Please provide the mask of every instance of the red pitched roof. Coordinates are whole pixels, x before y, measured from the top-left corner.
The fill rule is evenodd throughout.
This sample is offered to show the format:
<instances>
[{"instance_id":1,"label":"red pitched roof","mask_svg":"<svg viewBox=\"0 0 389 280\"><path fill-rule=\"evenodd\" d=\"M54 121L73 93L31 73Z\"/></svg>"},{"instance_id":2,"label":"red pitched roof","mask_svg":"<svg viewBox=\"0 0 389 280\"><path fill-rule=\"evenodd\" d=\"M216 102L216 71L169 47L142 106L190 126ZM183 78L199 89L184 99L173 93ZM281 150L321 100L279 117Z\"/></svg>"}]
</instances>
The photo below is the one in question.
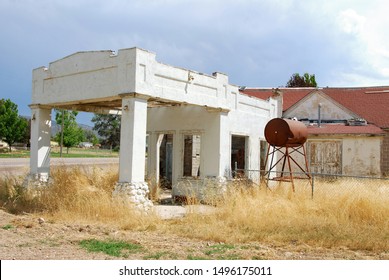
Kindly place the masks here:
<instances>
[{"instance_id":1,"label":"red pitched roof","mask_svg":"<svg viewBox=\"0 0 389 280\"><path fill-rule=\"evenodd\" d=\"M282 88L278 89L283 93L283 111L287 110L288 109L311 92L316 90L316 88ZM274 89L249 88L242 91L241 92L245 94L259 98L265 100L272 96L274 92Z\"/></svg>"},{"instance_id":2,"label":"red pitched roof","mask_svg":"<svg viewBox=\"0 0 389 280\"><path fill-rule=\"evenodd\" d=\"M376 125L382 128L389 128L389 87L372 87L368 88L324 88L322 91L334 100L363 118L368 122Z\"/></svg>"},{"instance_id":3,"label":"red pitched roof","mask_svg":"<svg viewBox=\"0 0 389 280\"><path fill-rule=\"evenodd\" d=\"M349 88L278 88L283 94L283 111L288 109L310 93L317 90L322 92L346 108L363 118L368 122L382 128L389 128L389 86L384 86L380 87L371 87ZM274 89L244 89L243 93L263 99L266 99L273 95Z\"/></svg>"},{"instance_id":4,"label":"red pitched roof","mask_svg":"<svg viewBox=\"0 0 389 280\"><path fill-rule=\"evenodd\" d=\"M312 126L308 126L308 133L309 135L322 134L362 134L375 135L386 134L383 130L376 126L371 124L360 126L347 126L343 124L322 124L321 128L316 126L317 125Z\"/></svg>"}]
</instances>

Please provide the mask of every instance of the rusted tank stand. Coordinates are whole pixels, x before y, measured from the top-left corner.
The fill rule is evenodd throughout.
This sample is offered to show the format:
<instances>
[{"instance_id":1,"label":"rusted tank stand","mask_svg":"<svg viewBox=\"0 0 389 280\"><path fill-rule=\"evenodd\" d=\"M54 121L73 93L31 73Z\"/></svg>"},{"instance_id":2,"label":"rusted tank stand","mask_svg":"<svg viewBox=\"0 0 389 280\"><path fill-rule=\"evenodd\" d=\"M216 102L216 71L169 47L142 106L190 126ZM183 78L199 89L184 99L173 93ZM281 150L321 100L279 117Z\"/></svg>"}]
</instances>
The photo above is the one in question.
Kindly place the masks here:
<instances>
[{"instance_id":1,"label":"rusted tank stand","mask_svg":"<svg viewBox=\"0 0 389 280\"><path fill-rule=\"evenodd\" d=\"M269 157L270 159L269 169L263 173L263 179L266 180L266 185L269 189L269 180L284 181L291 182L293 191L295 191L294 178L299 179L308 179L312 186L312 178L309 172L305 146L304 145L307 139L307 127L301 122L287 119L275 118L268 122L265 128L265 137L268 144L267 154L265 164L265 169L268 165ZM292 162L306 177L298 177L293 175ZM279 176L271 177L271 172L276 172L276 166L282 161L282 168ZM305 166L301 166L293 156L298 154L302 155L304 158ZM282 156L274 163L276 153ZM286 172L286 165L288 169Z\"/></svg>"}]
</instances>

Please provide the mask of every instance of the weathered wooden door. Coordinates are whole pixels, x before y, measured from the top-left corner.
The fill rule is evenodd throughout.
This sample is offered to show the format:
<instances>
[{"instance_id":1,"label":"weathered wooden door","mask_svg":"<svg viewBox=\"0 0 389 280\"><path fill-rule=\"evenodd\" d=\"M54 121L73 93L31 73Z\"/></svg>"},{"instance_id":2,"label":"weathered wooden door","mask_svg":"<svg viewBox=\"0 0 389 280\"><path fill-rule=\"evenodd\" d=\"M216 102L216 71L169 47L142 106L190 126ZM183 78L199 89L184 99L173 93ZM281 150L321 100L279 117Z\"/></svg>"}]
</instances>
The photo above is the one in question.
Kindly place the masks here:
<instances>
[{"instance_id":1,"label":"weathered wooden door","mask_svg":"<svg viewBox=\"0 0 389 280\"><path fill-rule=\"evenodd\" d=\"M309 152L309 156L310 172L316 173L331 174L341 174L342 170L341 157L341 152L342 144L340 140L335 140L331 141L308 141Z\"/></svg>"}]
</instances>

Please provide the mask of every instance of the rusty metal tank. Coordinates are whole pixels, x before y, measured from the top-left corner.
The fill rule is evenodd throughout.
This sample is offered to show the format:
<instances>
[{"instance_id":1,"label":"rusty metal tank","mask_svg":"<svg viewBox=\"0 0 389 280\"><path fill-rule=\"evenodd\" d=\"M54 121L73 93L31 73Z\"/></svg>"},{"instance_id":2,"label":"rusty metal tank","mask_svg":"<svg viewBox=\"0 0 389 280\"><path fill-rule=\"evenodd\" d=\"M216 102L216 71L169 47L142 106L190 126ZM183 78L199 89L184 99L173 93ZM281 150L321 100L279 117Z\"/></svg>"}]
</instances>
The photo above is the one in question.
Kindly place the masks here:
<instances>
[{"instance_id":1,"label":"rusty metal tank","mask_svg":"<svg viewBox=\"0 0 389 280\"><path fill-rule=\"evenodd\" d=\"M306 142L308 133L307 128L304 123L296 120L284 119L280 118L276 118L269 121L265 127L265 137L267 142L271 145L279 147L290 146L298 146L302 145Z\"/></svg>"}]
</instances>

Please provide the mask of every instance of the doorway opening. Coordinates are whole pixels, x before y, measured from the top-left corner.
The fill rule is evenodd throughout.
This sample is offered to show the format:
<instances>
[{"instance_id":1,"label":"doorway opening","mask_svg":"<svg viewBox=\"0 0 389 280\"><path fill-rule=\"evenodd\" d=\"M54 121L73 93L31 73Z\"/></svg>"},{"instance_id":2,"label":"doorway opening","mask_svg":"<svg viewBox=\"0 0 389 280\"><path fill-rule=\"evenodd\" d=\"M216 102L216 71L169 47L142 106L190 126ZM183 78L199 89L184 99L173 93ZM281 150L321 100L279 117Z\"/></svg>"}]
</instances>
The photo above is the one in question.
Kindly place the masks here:
<instances>
[{"instance_id":1,"label":"doorway opening","mask_svg":"<svg viewBox=\"0 0 389 280\"><path fill-rule=\"evenodd\" d=\"M183 177L199 178L200 176L201 144L201 135L197 134L191 134L189 135L184 135L183 162Z\"/></svg>"},{"instance_id":2,"label":"doorway opening","mask_svg":"<svg viewBox=\"0 0 389 280\"><path fill-rule=\"evenodd\" d=\"M172 181L173 159L173 134L164 134L159 150L159 179L160 185L162 188L166 188L171 189L172 187Z\"/></svg>"},{"instance_id":3,"label":"doorway opening","mask_svg":"<svg viewBox=\"0 0 389 280\"><path fill-rule=\"evenodd\" d=\"M247 137L243 136L238 136L232 135L231 142L231 166L232 174L233 178L239 178L244 176L245 174L246 152L246 141Z\"/></svg>"}]
</instances>

